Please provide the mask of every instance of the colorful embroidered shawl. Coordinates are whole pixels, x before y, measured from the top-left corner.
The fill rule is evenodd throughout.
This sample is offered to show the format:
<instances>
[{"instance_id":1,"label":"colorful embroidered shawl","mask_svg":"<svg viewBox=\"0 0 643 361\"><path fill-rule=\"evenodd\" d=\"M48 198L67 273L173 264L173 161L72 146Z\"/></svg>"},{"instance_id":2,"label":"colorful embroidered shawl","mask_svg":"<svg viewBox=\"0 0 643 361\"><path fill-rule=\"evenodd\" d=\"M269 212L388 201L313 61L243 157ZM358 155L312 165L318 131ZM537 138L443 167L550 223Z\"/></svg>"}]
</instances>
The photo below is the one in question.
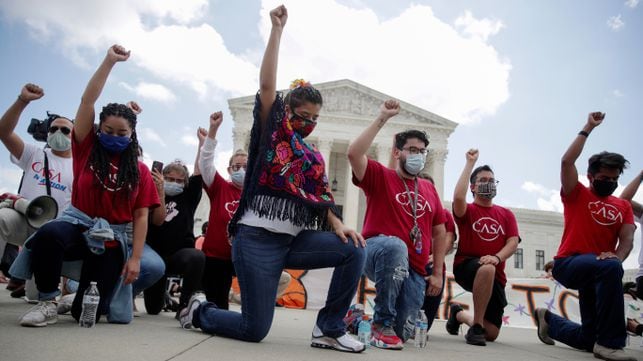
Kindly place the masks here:
<instances>
[{"instance_id":1,"label":"colorful embroidered shawl","mask_svg":"<svg viewBox=\"0 0 643 361\"><path fill-rule=\"evenodd\" d=\"M328 230L327 213L329 209L339 216L334 204L334 199L329 186L323 157L315 147L309 144L296 132L292 129L285 112L282 94L278 92L265 125L266 129L262 131L260 118L261 100L257 92L253 113L254 121L251 133L248 162L243 191L237 211L229 223L229 235L235 235L237 223L246 210L251 209L261 216L269 219L288 220L296 226L302 226L309 229Z\"/></svg>"}]
</instances>

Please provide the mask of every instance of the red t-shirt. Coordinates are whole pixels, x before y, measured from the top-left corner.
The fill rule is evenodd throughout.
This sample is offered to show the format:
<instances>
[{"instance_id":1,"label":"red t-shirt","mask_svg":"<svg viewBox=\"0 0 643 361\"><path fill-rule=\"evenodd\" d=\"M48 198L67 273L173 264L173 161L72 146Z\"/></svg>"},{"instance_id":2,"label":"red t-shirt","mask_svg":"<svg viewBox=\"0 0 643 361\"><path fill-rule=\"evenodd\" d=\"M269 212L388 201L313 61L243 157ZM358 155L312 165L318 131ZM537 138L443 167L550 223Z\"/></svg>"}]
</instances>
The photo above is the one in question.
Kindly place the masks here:
<instances>
[{"instance_id":1,"label":"red t-shirt","mask_svg":"<svg viewBox=\"0 0 643 361\"><path fill-rule=\"evenodd\" d=\"M603 252L615 252L621 227L625 224L634 224L633 213L630 202L613 196L599 197L581 183L577 184L570 194L561 196L564 207L564 229L561 243L555 258L560 258L578 254L593 254L598 255Z\"/></svg>"},{"instance_id":2,"label":"red t-shirt","mask_svg":"<svg viewBox=\"0 0 643 361\"><path fill-rule=\"evenodd\" d=\"M456 225L453 217L451 213L448 209L444 208L445 221L445 225L446 231L448 234L450 232L455 234L456 232Z\"/></svg>"},{"instance_id":3,"label":"red t-shirt","mask_svg":"<svg viewBox=\"0 0 643 361\"><path fill-rule=\"evenodd\" d=\"M409 236L414 224L413 219L412 202L415 198L414 181L409 179L405 180L412 198L409 199L402 180L395 170L390 169L373 160L369 159L364 178L359 183L353 174L353 183L364 191L367 200L367 204L362 234L366 238L382 235L398 237L406 243L408 250L410 267L421 275L426 275L425 269L431 249L432 227L446 222L441 202L433 184L426 180L418 178L418 224L422 233L422 250L420 254L415 251L415 247Z\"/></svg>"},{"instance_id":4,"label":"red t-shirt","mask_svg":"<svg viewBox=\"0 0 643 361\"><path fill-rule=\"evenodd\" d=\"M231 248L227 234L227 228L228 224L238 207L242 191L226 180L216 171L212 184L205 189L210 201L210 208L208 228L203 243L202 250L207 257L212 257L225 260L231 260Z\"/></svg>"},{"instance_id":5,"label":"red t-shirt","mask_svg":"<svg viewBox=\"0 0 643 361\"><path fill-rule=\"evenodd\" d=\"M514 215L509 209L496 205L492 205L492 207L485 207L472 203L467 204L466 213L461 217L454 216L457 224L459 233L459 239L458 248L454 260L454 267L469 258L475 257L479 258L486 255L494 255L502 249L510 237L519 237L518 226ZM505 265L504 261L496 265L495 277L503 286L506 284Z\"/></svg>"},{"instance_id":6,"label":"red t-shirt","mask_svg":"<svg viewBox=\"0 0 643 361\"><path fill-rule=\"evenodd\" d=\"M149 170L144 163L138 161L139 181L138 185L130 193L126 188L117 189L113 181L117 174L120 155L113 156L110 162L111 166L109 180L100 180L91 168L89 161L92 148L98 140L96 133L91 131L80 144L72 137L73 170L74 176L72 198L71 202L73 206L90 216L103 218L112 224L125 224L133 221L133 214L136 209L143 208L154 208L161 204Z\"/></svg>"}]
</instances>

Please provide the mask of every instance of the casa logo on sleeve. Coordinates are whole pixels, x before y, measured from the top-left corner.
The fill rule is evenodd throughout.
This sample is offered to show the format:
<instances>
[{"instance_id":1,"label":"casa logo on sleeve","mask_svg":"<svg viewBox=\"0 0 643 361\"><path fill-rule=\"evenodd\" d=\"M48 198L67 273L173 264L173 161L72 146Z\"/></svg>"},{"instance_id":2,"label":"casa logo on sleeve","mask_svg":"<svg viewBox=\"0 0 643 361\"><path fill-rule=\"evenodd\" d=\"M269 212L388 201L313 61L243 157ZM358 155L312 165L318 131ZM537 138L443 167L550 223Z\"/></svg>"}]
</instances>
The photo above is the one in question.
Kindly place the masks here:
<instances>
[{"instance_id":1,"label":"casa logo on sleeve","mask_svg":"<svg viewBox=\"0 0 643 361\"><path fill-rule=\"evenodd\" d=\"M239 205L239 201L238 200L234 200L236 201L233 201L225 203L224 207L225 209L228 213L231 218L232 218L237 209Z\"/></svg>"},{"instance_id":2,"label":"casa logo on sleeve","mask_svg":"<svg viewBox=\"0 0 643 361\"><path fill-rule=\"evenodd\" d=\"M491 242L497 239L500 235L504 235L505 232L502 226L498 221L493 218L489 217L482 217L472 224L472 228L478 235L482 240Z\"/></svg>"},{"instance_id":3,"label":"casa logo on sleeve","mask_svg":"<svg viewBox=\"0 0 643 361\"><path fill-rule=\"evenodd\" d=\"M395 198L397 202L401 205L405 213L411 217L413 217L412 203L415 199L415 192L410 192L411 196L411 200L406 192L402 192L397 194ZM430 204L420 193L418 196L418 201L417 218L423 217L426 212L433 212Z\"/></svg>"},{"instance_id":4,"label":"casa logo on sleeve","mask_svg":"<svg viewBox=\"0 0 643 361\"><path fill-rule=\"evenodd\" d=\"M594 221L601 225L607 226L623 222L623 216L618 208L611 204L605 203L601 201L597 201L588 203L588 208L592 217Z\"/></svg>"}]
</instances>

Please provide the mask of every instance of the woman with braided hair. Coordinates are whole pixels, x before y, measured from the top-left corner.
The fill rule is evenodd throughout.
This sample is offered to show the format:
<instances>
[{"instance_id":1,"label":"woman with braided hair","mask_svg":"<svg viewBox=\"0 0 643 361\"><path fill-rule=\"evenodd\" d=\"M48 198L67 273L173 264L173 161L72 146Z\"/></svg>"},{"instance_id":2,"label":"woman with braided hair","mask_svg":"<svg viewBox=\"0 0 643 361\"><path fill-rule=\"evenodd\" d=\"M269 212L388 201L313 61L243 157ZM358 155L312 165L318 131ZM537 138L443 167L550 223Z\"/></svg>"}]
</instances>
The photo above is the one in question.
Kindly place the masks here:
<instances>
[{"instance_id":1,"label":"woman with braided hair","mask_svg":"<svg viewBox=\"0 0 643 361\"><path fill-rule=\"evenodd\" d=\"M44 326L57 322L56 306L53 301L59 293L58 286L63 260L83 260L79 287L72 305L72 316L78 320L80 316L84 291L92 281L96 281L101 296L96 319L102 314L109 314L108 319L112 322L128 323L131 319L132 313L131 283L138 278L148 222L148 209L159 206L159 199L148 168L138 160L139 147L136 134L137 116L126 104L111 103L102 108L98 126L94 127L94 107L112 68L117 62L126 61L130 54L121 46L115 45L110 47L104 60L87 85L77 112L72 133L73 170L74 176L71 206L56 220L45 224L25 245L31 257L40 302L20 319L22 326Z\"/></svg>"},{"instance_id":2,"label":"woman with braided hair","mask_svg":"<svg viewBox=\"0 0 643 361\"><path fill-rule=\"evenodd\" d=\"M241 313L220 309L213 303L204 302L203 295L194 295L179 317L183 328L197 327L208 333L259 343L267 334L272 322L279 278L284 268L295 269L335 268L330 285L325 307L320 310L312 332L311 346L350 352L362 352L365 346L348 335L343 320L353 298L364 266L364 240L357 232L344 226L337 214L326 174L324 160L320 152L305 140L315 127L322 104L321 94L309 84L299 81L285 99L276 90L276 74L280 38L288 16L283 4L270 12L272 28L260 72L260 90L256 97L246 174L238 208L228 226L229 234L232 238L232 259L240 287L243 307Z\"/></svg>"}]
</instances>

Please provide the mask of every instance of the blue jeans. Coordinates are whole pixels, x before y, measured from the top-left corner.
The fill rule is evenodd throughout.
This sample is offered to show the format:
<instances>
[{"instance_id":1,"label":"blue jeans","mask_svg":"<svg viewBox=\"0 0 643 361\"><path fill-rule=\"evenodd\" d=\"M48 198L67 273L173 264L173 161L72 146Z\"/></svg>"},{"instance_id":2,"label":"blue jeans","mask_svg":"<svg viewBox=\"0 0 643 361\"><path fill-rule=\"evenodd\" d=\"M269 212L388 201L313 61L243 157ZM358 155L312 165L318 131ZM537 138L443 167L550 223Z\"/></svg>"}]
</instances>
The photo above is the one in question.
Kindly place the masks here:
<instances>
[{"instance_id":1,"label":"blue jeans","mask_svg":"<svg viewBox=\"0 0 643 361\"><path fill-rule=\"evenodd\" d=\"M324 308L319 311L316 324L326 336L339 337L345 333L345 325L343 319L354 297L364 264L364 248L355 247L351 240L345 245L333 232L303 231L295 237L287 234L274 233L264 229L240 224L232 245L232 257L241 292L242 306L242 313L219 309L212 302L204 303L194 311L194 325L207 333L254 342L259 342L268 334L273 318L278 282L283 269L311 269L335 267Z\"/></svg>"},{"instance_id":2,"label":"blue jeans","mask_svg":"<svg viewBox=\"0 0 643 361\"><path fill-rule=\"evenodd\" d=\"M137 280L132 283L134 296L138 295L139 293L155 284L165 273L165 264L162 258L146 243L144 246L140 262L140 272Z\"/></svg>"},{"instance_id":3,"label":"blue jeans","mask_svg":"<svg viewBox=\"0 0 643 361\"><path fill-rule=\"evenodd\" d=\"M375 282L376 293L374 310L373 323L393 327L398 337L405 341L412 335L404 327L407 320L413 325L424 300L426 282L423 276L409 268L408 249L405 243L397 237L385 236L381 235L367 239L365 273L368 278Z\"/></svg>"},{"instance_id":4,"label":"blue jeans","mask_svg":"<svg viewBox=\"0 0 643 361\"><path fill-rule=\"evenodd\" d=\"M548 314L549 336L572 347L583 350L592 351L595 342L609 348L624 348L626 339L626 331L624 311L624 302L622 286L623 269L620 261L615 259L597 260L595 254L583 254L564 258L556 259L553 271L553 277L565 287L578 290L581 319L581 325L549 312Z\"/></svg>"}]
</instances>

